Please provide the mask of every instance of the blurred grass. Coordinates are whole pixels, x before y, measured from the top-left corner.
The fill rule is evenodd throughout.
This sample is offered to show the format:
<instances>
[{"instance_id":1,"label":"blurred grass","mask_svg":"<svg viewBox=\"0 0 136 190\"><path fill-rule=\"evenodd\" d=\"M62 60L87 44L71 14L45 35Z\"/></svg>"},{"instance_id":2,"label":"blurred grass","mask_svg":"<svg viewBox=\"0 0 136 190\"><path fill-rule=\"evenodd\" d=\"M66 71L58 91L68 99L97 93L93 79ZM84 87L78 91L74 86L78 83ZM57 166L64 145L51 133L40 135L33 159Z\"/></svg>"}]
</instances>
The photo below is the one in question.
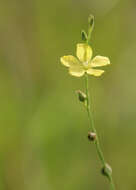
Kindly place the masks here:
<instances>
[{"instance_id":1,"label":"blurred grass","mask_svg":"<svg viewBox=\"0 0 136 190\"><path fill-rule=\"evenodd\" d=\"M135 179L136 175L135 172L136 168L135 161L136 157L135 148L136 144L135 137L136 129L135 112L135 104L136 90L135 86L136 78L136 59L135 55L136 43L136 39L135 35L136 31L135 19L136 15L136 2L133 0L121 0L109 1L105 0L101 1L95 0L75 1L71 0L47 1L37 0L33 1L29 0L12 0L1 0L0 13L0 125L0 190L33 190L44 189L53 190L61 189L65 190L69 189L73 190L78 189L108 189L108 183L100 174L100 164L96 156L95 146L89 144L86 138L88 127L87 116L84 109L77 99L75 92L78 89L83 89L84 85L83 79L77 79L69 76L66 69L62 67L59 61L60 56L70 54L75 54L75 44L80 41L80 32L82 28L87 29L87 18L90 13L95 14L95 28L93 35L92 46L94 50L94 55L98 54L110 57L112 64L106 71L105 75L99 79L90 78L90 86L93 103L96 127L99 133L106 160L112 165L115 182L118 189L128 190L136 188Z\"/></svg>"}]
</instances>

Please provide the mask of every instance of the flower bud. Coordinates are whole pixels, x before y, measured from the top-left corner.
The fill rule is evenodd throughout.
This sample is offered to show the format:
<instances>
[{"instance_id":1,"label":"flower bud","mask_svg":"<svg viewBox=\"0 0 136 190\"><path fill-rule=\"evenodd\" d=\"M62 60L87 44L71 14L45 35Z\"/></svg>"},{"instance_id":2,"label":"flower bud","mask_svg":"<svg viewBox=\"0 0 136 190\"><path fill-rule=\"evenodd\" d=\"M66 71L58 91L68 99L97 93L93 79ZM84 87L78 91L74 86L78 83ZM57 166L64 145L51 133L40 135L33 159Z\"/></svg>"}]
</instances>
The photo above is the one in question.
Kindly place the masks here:
<instances>
[{"instance_id":1,"label":"flower bud","mask_svg":"<svg viewBox=\"0 0 136 190\"><path fill-rule=\"evenodd\" d=\"M89 25L89 26L91 29L92 30L93 30L94 24L94 16L92 15L90 15L88 19Z\"/></svg>"},{"instance_id":2,"label":"flower bud","mask_svg":"<svg viewBox=\"0 0 136 190\"><path fill-rule=\"evenodd\" d=\"M82 39L85 43L86 42L88 37L85 31L83 29L81 33Z\"/></svg>"},{"instance_id":3,"label":"flower bud","mask_svg":"<svg viewBox=\"0 0 136 190\"><path fill-rule=\"evenodd\" d=\"M94 27L94 16L92 15L90 15L88 19L89 24L88 35L88 43L90 43L91 37L92 32Z\"/></svg>"},{"instance_id":4,"label":"flower bud","mask_svg":"<svg viewBox=\"0 0 136 190\"><path fill-rule=\"evenodd\" d=\"M79 101L84 102L85 102L86 98L86 94L79 90L77 92L79 100Z\"/></svg>"},{"instance_id":5,"label":"flower bud","mask_svg":"<svg viewBox=\"0 0 136 190\"><path fill-rule=\"evenodd\" d=\"M107 164L103 167L101 171L103 175L109 177L111 174L112 176L112 169L109 164L105 163Z\"/></svg>"},{"instance_id":6,"label":"flower bud","mask_svg":"<svg viewBox=\"0 0 136 190\"><path fill-rule=\"evenodd\" d=\"M91 141L95 141L96 139L96 133L92 132L88 132L88 139Z\"/></svg>"}]
</instances>

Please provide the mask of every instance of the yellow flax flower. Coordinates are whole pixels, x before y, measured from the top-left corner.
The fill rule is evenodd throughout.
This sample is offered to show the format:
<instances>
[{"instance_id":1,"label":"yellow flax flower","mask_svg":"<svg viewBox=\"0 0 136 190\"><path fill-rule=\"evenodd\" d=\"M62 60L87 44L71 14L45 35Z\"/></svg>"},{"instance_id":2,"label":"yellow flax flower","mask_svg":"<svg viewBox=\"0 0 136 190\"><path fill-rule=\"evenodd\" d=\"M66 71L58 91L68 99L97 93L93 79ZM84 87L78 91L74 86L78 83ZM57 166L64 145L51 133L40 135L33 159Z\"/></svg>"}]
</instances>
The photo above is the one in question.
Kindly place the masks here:
<instances>
[{"instance_id":1,"label":"yellow flax flower","mask_svg":"<svg viewBox=\"0 0 136 190\"><path fill-rule=\"evenodd\" d=\"M92 49L88 44L84 43L79 43L81 44L77 44L77 48L76 52L77 58L71 55L61 57L61 62L64 66L69 67L69 73L74 76L76 77L80 77L84 75L86 73L90 75L93 75L97 77L102 75L104 72L104 70L98 69L95 68L99 67L111 64L110 63L110 61L108 57L101 56L97 56L92 59Z\"/></svg>"}]
</instances>

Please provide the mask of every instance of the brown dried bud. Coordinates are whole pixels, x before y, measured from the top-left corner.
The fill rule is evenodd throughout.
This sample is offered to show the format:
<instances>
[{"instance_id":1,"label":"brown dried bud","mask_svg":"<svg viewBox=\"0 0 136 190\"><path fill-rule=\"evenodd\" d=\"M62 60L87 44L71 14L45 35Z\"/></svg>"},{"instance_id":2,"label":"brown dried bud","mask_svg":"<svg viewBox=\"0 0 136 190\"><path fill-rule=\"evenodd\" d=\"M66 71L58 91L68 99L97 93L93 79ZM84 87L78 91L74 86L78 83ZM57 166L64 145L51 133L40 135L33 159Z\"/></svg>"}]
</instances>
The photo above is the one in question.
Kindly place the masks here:
<instances>
[{"instance_id":1,"label":"brown dried bud","mask_svg":"<svg viewBox=\"0 0 136 190\"><path fill-rule=\"evenodd\" d=\"M95 141L96 139L96 133L92 132L88 132L88 139L91 141Z\"/></svg>"},{"instance_id":2,"label":"brown dried bud","mask_svg":"<svg viewBox=\"0 0 136 190\"><path fill-rule=\"evenodd\" d=\"M106 164L102 169L101 171L103 175L109 177L112 173L112 169L109 164L106 163Z\"/></svg>"},{"instance_id":3,"label":"brown dried bud","mask_svg":"<svg viewBox=\"0 0 136 190\"><path fill-rule=\"evenodd\" d=\"M76 91L78 95L79 101L84 102L85 102L86 98L86 94L79 90L77 91Z\"/></svg>"}]
</instances>

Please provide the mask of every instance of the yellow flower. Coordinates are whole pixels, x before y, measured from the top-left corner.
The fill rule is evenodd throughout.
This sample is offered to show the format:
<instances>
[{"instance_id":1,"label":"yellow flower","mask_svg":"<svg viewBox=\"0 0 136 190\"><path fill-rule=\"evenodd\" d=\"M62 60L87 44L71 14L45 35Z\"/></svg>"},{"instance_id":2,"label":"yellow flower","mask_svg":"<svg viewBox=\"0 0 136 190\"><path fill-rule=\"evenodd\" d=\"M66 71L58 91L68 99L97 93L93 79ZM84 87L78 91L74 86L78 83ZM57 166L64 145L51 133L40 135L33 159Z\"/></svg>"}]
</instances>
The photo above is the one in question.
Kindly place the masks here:
<instances>
[{"instance_id":1,"label":"yellow flower","mask_svg":"<svg viewBox=\"0 0 136 190\"><path fill-rule=\"evenodd\" d=\"M77 44L77 50L76 52L77 58L71 55L61 57L61 62L64 66L69 67L69 73L74 76L76 77L80 77L84 75L86 73L90 75L93 75L97 77L102 75L104 72L104 70L98 69L94 69L97 67L105 66L110 64L110 61L108 57L98 56L97 56L92 59L92 48L88 45L84 43L79 43L81 44Z\"/></svg>"}]
</instances>

